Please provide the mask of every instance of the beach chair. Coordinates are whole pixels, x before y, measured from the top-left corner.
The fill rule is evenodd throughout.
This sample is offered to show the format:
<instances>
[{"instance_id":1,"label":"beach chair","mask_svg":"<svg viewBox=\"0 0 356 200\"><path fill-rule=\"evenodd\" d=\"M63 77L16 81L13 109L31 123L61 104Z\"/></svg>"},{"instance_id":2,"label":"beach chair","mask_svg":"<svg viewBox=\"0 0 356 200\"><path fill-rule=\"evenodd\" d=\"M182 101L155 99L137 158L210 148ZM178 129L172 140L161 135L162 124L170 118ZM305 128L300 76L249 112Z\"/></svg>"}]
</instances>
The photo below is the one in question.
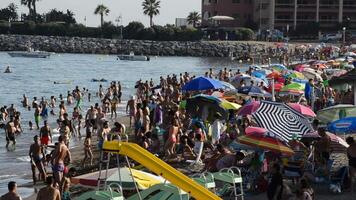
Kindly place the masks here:
<instances>
[{"instance_id":1,"label":"beach chair","mask_svg":"<svg viewBox=\"0 0 356 200\"><path fill-rule=\"evenodd\" d=\"M111 184L107 186L106 185L106 190L98 190L86 192L80 195L80 196L74 199L78 200L86 200L90 199L101 200L124 200L124 198L120 191L122 191L122 189L120 185L115 183L116 184ZM115 187L119 188L118 189L117 191L113 191L113 189L111 189ZM117 192L118 191L120 192Z\"/></svg>"},{"instance_id":2,"label":"beach chair","mask_svg":"<svg viewBox=\"0 0 356 200\"><path fill-rule=\"evenodd\" d=\"M225 195L228 191L232 189L233 191L233 195L236 200L240 196L242 200L244 199L243 184L243 180L242 178L240 169L236 167L232 167L230 168L221 169L219 172L213 173L214 179L222 182L226 183L221 190L217 191L217 195L221 196ZM237 189L239 188L240 193L238 195Z\"/></svg>"},{"instance_id":3,"label":"beach chair","mask_svg":"<svg viewBox=\"0 0 356 200\"><path fill-rule=\"evenodd\" d=\"M126 199L128 200L135 200L139 199L152 200L189 200L189 194L185 192L173 185L171 184L164 183L160 184L157 184L147 189L140 192L139 194L137 193Z\"/></svg>"},{"instance_id":4,"label":"beach chair","mask_svg":"<svg viewBox=\"0 0 356 200\"><path fill-rule=\"evenodd\" d=\"M194 180L201 185L208 189L212 189L214 192L215 194L215 189L216 185L215 183L213 174L208 172L207 172L200 174L196 174L192 176L193 181Z\"/></svg>"}]
</instances>

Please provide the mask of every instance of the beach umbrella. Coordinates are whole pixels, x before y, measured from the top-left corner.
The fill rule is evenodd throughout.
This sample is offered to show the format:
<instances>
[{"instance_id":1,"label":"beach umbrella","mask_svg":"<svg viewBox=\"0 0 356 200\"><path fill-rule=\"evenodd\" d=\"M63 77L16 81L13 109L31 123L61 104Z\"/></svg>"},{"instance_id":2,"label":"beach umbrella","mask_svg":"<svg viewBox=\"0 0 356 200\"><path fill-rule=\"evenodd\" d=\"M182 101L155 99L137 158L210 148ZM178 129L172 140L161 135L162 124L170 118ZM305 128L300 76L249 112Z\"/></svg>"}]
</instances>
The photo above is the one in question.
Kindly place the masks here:
<instances>
[{"instance_id":1,"label":"beach umbrella","mask_svg":"<svg viewBox=\"0 0 356 200\"><path fill-rule=\"evenodd\" d=\"M113 168L107 171L108 174L107 179L107 184L115 183L122 184L121 186L123 190L135 190L135 185L134 181L135 181L139 189L143 190L160 183L164 183L166 180L161 177L145 172L139 170L131 169L132 174L131 176L130 170L126 167L119 168L121 169ZM71 178L71 183L88 187L97 187L99 175L99 171L94 172L78 176ZM100 173L106 173L104 170ZM120 177L119 175L119 169L120 170ZM120 179L121 175L121 181Z\"/></svg>"},{"instance_id":2,"label":"beach umbrella","mask_svg":"<svg viewBox=\"0 0 356 200\"><path fill-rule=\"evenodd\" d=\"M252 126L248 127L245 129L245 134L248 135L254 134L263 135L268 132L267 131L267 130L263 128L259 127L250 127Z\"/></svg>"},{"instance_id":3,"label":"beach umbrella","mask_svg":"<svg viewBox=\"0 0 356 200\"><path fill-rule=\"evenodd\" d=\"M286 77L291 78L301 79L305 79L305 77L301 72L295 71L293 71L287 75L286 76Z\"/></svg>"},{"instance_id":4,"label":"beach umbrella","mask_svg":"<svg viewBox=\"0 0 356 200\"><path fill-rule=\"evenodd\" d=\"M339 104L339 105L328 107L318 111L317 114L317 119L326 124L346 117L351 117L356 116L356 107L355 105L347 104Z\"/></svg>"},{"instance_id":5,"label":"beach umbrella","mask_svg":"<svg viewBox=\"0 0 356 200\"><path fill-rule=\"evenodd\" d=\"M280 78L282 76L280 72L278 71L274 71L266 76L268 77L266 78L271 78L276 79Z\"/></svg>"},{"instance_id":6,"label":"beach umbrella","mask_svg":"<svg viewBox=\"0 0 356 200\"><path fill-rule=\"evenodd\" d=\"M310 68L305 68L302 73L305 77L305 78L310 79L316 79L320 81L322 81L323 80L318 71L314 70Z\"/></svg>"},{"instance_id":7,"label":"beach umbrella","mask_svg":"<svg viewBox=\"0 0 356 200\"><path fill-rule=\"evenodd\" d=\"M265 78L266 76L266 74L261 72L262 71L253 71L251 75L258 78Z\"/></svg>"},{"instance_id":8,"label":"beach umbrella","mask_svg":"<svg viewBox=\"0 0 356 200\"><path fill-rule=\"evenodd\" d=\"M275 82L274 84L274 88L275 92L280 92L281 90L284 86L284 84L283 83ZM272 85L271 83L270 85L267 89L268 92L272 93L272 88L273 90Z\"/></svg>"},{"instance_id":9,"label":"beach umbrella","mask_svg":"<svg viewBox=\"0 0 356 200\"><path fill-rule=\"evenodd\" d=\"M288 70L287 67L281 64L272 64L271 68L279 72L281 72L285 70Z\"/></svg>"},{"instance_id":10,"label":"beach umbrella","mask_svg":"<svg viewBox=\"0 0 356 200\"><path fill-rule=\"evenodd\" d=\"M312 68L320 70L328 68L325 64L321 63L316 63L311 66Z\"/></svg>"},{"instance_id":11,"label":"beach umbrella","mask_svg":"<svg viewBox=\"0 0 356 200\"><path fill-rule=\"evenodd\" d=\"M272 137L254 134L250 134L252 135L245 135L238 137L238 142L239 142L243 144L259 148L265 150L273 151L274 152L279 153L290 156L294 154L294 151L288 147L276 138L272 138Z\"/></svg>"},{"instance_id":12,"label":"beach umbrella","mask_svg":"<svg viewBox=\"0 0 356 200\"><path fill-rule=\"evenodd\" d=\"M344 153L349 146L346 142L345 140L338 136L332 133L328 132L325 133L330 137L331 142L330 147L331 151L335 153ZM320 136L317 131L316 131L306 134L302 137L302 141L309 140L315 140L319 138L320 138Z\"/></svg>"},{"instance_id":13,"label":"beach umbrella","mask_svg":"<svg viewBox=\"0 0 356 200\"><path fill-rule=\"evenodd\" d=\"M309 67L311 65L303 64L298 64L300 65L296 65L294 68L295 71L302 72L304 69Z\"/></svg>"},{"instance_id":14,"label":"beach umbrella","mask_svg":"<svg viewBox=\"0 0 356 200\"><path fill-rule=\"evenodd\" d=\"M344 54L344 56L355 57L356 57L356 53L352 52L348 52Z\"/></svg>"},{"instance_id":15,"label":"beach umbrella","mask_svg":"<svg viewBox=\"0 0 356 200\"><path fill-rule=\"evenodd\" d=\"M335 133L355 133L356 131L356 117L346 117L341 119L340 119L330 123L327 127L328 131Z\"/></svg>"},{"instance_id":16,"label":"beach umbrella","mask_svg":"<svg viewBox=\"0 0 356 200\"><path fill-rule=\"evenodd\" d=\"M305 134L313 131L313 130L307 118L286 104L277 102L267 101L261 101L260 105L256 111L252 115L255 120L259 126L264 128L275 135L279 139L287 142L291 140L295 137L300 138Z\"/></svg>"},{"instance_id":17,"label":"beach umbrella","mask_svg":"<svg viewBox=\"0 0 356 200\"><path fill-rule=\"evenodd\" d=\"M292 83L287 85L286 85L281 89L281 93L284 93L294 95L300 95L304 93L304 91L305 85L298 83Z\"/></svg>"},{"instance_id":18,"label":"beach umbrella","mask_svg":"<svg viewBox=\"0 0 356 200\"><path fill-rule=\"evenodd\" d=\"M208 116L213 116L209 114L215 113L213 114L218 113L220 114L222 119L226 119L228 114L228 110L222 107L221 103L223 100L213 96L201 94L197 95L196 95L191 98L187 99L186 106L186 111L192 115L198 115L199 117Z\"/></svg>"},{"instance_id":19,"label":"beach umbrella","mask_svg":"<svg viewBox=\"0 0 356 200\"><path fill-rule=\"evenodd\" d=\"M301 114L308 117L316 117L316 113L315 115L314 111L310 110L312 109L310 108L297 103L288 103L289 106L300 113Z\"/></svg>"},{"instance_id":20,"label":"beach umbrella","mask_svg":"<svg viewBox=\"0 0 356 200\"><path fill-rule=\"evenodd\" d=\"M218 98L222 98L224 95L224 93L217 91L215 91L210 95Z\"/></svg>"},{"instance_id":21,"label":"beach umbrella","mask_svg":"<svg viewBox=\"0 0 356 200\"><path fill-rule=\"evenodd\" d=\"M250 115L256 111L260 105L260 102L258 101L253 101L250 103L242 106L238 112L239 117L240 116L243 116Z\"/></svg>"},{"instance_id":22,"label":"beach umbrella","mask_svg":"<svg viewBox=\"0 0 356 200\"><path fill-rule=\"evenodd\" d=\"M228 91L232 90L236 90L236 89L233 85L229 83L224 81L219 81L221 82L223 86L223 90Z\"/></svg>"},{"instance_id":23,"label":"beach umbrella","mask_svg":"<svg viewBox=\"0 0 356 200\"><path fill-rule=\"evenodd\" d=\"M214 17L210 17L209 19L217 21L229 21L234 20L234 18L229 16L212 16Z\"/></svg>"},{"instance_id":24,"label":"beach umbrella","mask_svg":"<svg viewBox=\"0 0 356 200\"><path fill-rule=\"evenodd\" d=\"M226 109L229 110L237 110L241 108L241 105L240 105L236 103L230 102L226 100L224 100L221 102L221 106Z\"/></svg>"},{"instance_id":25,"label":"beach umbrella","mask_svg":"<svg viewBox=\"0 0 356 200\"><path fill-rule=\"evenodd\" d=\"M242 87L237 89L238 93L240 93L245 94L250 96L265 97L272 97L272 95L259 87L255 86L244 86L246 87Z\"/></svg>"},{"instance_id":26,"label":"beach umbrella","mask_svg":"<svg viewBox=\"0 0 356 200\"><path fill-rule=\"evenodd\" d=\"M309 81L304 79L293 78L292 81L292 82L296 83L300 83L300 84L304 85Z\"/></svg>"},{"instance_id":27,"label":"beach umbrella","mask_svg":"<svg viewBox=\"0 0 356 200\"><path fill-rule=\"evenodd\" d=\"M223 84L219 81L217 80L204 77L198 77L194 79L185 84L182 88L182 90L187 91L196 91L201 90L218 89L223 88Z\"/></svg>"},{"instance_id":28,"label":"beach umbrella","mask_svg":"<svg viewBox=\"0 0 356 200\"><path fill-rule=\"evenodd\" d=\"M264 79L244 75L240 76L233 77L230 81L232 85L236 87L240 87L241 85L240 86L241 81L243 81L245 86L251 86L253 81L253 84L259 85L262 81L264 87L268 87L268 81Z\"/></svg>"}]
</instances>

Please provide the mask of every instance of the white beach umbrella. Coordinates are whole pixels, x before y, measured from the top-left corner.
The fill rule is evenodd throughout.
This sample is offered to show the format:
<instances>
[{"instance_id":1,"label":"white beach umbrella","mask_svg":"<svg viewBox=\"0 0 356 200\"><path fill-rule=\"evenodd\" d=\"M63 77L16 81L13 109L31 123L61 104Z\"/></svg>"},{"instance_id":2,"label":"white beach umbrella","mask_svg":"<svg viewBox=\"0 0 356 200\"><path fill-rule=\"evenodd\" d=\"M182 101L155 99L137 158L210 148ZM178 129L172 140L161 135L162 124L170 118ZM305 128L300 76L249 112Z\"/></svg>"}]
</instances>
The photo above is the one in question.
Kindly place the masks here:
<instances>
[{"instance_id":1,"label":"white beach umbrella","mask_svg":"<svg viewBox=\"0 0 356 200\"><path fill-rule=\"evenodd\" d=\"M219 21L229 21L234 20L234 18L229 16L212 16L214 17L210 17L209 19Z\"/></svg>"}]
</instances>

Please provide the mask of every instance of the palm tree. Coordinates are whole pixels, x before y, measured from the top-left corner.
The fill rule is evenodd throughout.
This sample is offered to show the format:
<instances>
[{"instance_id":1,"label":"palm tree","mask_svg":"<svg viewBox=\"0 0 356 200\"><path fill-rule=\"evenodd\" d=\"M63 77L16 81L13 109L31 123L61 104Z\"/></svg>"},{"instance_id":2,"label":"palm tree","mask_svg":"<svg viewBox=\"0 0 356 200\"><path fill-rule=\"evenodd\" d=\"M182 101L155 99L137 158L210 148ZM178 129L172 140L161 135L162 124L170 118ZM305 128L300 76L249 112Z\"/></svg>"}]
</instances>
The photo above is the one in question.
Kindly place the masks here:
<instances>
[{"instance_id":1,"label":"palm tree","mask_svg":"<svg viewBox=\"0 0 356 200\"><path fill-rule=\"evenodd\" d=\"M32 4L33 14L33 18L35 22L37 21L37 17L36 6L36 1L40 1L38 0L30 0Z\"/></svg>"},{"instance_id":2,"label":"palm tree","mask_svg":"<svg viewBox=\"0 0 356 200\"><path fill-rule=\"evenodd\" d=\"M190 12L187 18L188 24L192 24L195 29L197 23L201 20L201 17L199 13L195 11L194 12Z\"/></svg>"},{"instance_id":3,"label":"palm tree","mask_svg":"<svg viewBox=\"0 0 356 200\"><path fill-rule=\"evenodd\" d=\"M153 26L153 22L152 20L153 16L159 15L160 14L159 10L160 6L160 1L158 0L144 0L142 4L143 8L143 12L144 14L149 16L150 18L150 26Z\"/></svg>"},{"instance_id":4,"label":"palm tree","mask_svg":"<svg viewBox=\"0 0 356 200\"><path fill-rule=\"evenodd\" d=\"M105 5L101 4L99 5L98 5L94 12L94 14L99 15L100 15L101 19L101 27L103 26L104 20L104 15L107 16L110 11Z\"/></svg>"},{"instance_id":5,"label":"palm tree","mask_svg":"<svg viewBox=\"0 0 356 200\"><path fill-rule=\"evenodd\" d=\"M30 17L32 14L32 10L31 6L32 4L32 0L21 0L21 4L27 6L29 11L28 16Z\"/></svg>"}]
</instances>

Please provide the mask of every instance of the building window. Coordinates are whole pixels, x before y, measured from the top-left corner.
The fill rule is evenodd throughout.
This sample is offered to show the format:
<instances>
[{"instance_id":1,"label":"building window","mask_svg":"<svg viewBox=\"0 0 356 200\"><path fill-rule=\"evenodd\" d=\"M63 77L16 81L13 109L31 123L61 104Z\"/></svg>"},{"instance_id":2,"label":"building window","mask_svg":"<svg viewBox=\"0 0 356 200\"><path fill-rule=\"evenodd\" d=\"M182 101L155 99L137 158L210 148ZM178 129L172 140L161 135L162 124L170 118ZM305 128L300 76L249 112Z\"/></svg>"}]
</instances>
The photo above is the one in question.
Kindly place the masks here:
<instances>
[{"instance_id":1,"label":"building window","mask_svg":"<svg viewBox=\"0 0 356 200\"><path fill-rule=\"evenodd\" d=\"M232 3L237 4L241 3L240 2L240 0L232 0Z\"/></svg>"}]
</instances>

